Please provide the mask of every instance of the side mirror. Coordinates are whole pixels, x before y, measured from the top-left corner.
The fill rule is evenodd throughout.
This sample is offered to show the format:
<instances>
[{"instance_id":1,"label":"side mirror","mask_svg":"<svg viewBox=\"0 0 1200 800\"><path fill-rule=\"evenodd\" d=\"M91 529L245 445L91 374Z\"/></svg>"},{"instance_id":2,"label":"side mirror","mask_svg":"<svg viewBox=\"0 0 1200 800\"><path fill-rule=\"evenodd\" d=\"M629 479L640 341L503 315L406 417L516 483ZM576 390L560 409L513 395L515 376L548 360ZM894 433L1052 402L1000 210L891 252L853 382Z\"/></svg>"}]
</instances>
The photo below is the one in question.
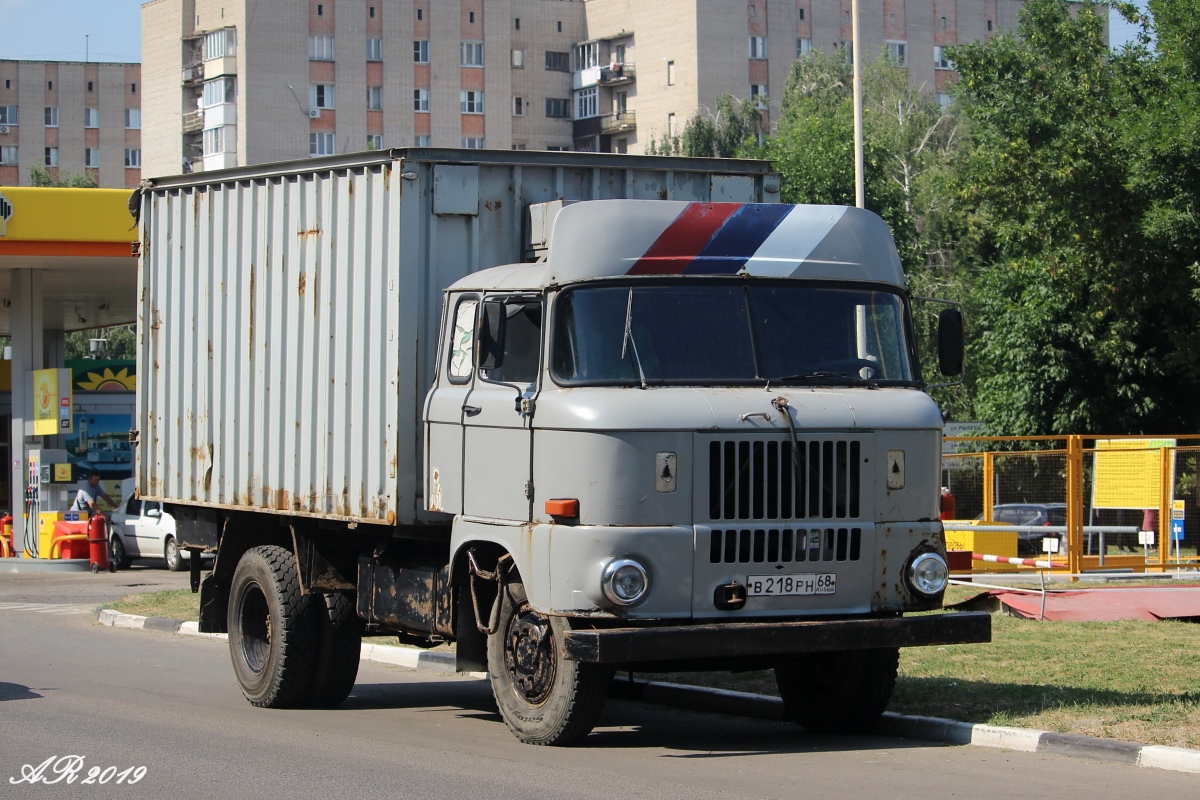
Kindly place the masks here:
<instances>
[{"instance_id":1,"label":"side mirror","mask_svg":"<svg viewBox=\"0 0 1200 800\"><path fill-rule=\"evenodd\" d=\"M480 306L475 353L476 367L483 370L493 370L499 368L503 361L504 342L506 327L506 313L504 303L495 301L484 301Z\"/></svg>"},{"instance_id":2,"label":"side mirror","mask_svg":"<svg viewBox=\"0 0 1200 800\"><path fill-rule=\"evenodd\" d=\"M940 311L938 325L938 349L939 367L942 374L948 376L956 376L961 374L963 370L965 334L964 318L960 310L951 308Z\"/></svg>"}]
</instances>

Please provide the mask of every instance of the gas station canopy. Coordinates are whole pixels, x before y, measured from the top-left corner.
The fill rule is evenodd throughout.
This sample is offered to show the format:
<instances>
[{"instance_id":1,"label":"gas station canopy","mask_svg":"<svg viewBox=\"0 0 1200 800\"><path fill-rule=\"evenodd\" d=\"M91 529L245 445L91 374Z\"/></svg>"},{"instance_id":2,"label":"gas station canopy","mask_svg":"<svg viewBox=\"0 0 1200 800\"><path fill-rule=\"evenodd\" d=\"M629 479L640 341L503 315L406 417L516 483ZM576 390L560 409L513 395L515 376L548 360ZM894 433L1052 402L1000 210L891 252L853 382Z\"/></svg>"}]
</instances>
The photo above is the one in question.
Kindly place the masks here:
<instances>
[{"instance_id":1,"label":"gas station canopy","mask_svg":"<svg viewBox=\"0 0 1200 800\"><path fill-rule=\"evenodd\" d=\"M135 323L136 315L137 226L128 209L129 189L0 187L0 335L12 336L12 272L20 268L42 272L42 318L45 329L68 332Z\"/></svg>"}]
</instances>

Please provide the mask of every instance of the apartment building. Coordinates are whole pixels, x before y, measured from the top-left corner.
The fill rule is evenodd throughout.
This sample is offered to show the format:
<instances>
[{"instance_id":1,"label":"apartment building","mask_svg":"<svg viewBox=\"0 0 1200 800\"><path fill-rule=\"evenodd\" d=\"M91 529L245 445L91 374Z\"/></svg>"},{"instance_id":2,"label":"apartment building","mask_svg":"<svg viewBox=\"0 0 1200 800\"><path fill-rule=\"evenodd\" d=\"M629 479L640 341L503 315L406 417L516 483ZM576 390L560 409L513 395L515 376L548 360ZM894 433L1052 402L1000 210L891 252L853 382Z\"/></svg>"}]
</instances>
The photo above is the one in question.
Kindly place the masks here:
<instances>
[{"instance_id":1,"label":"apartment building","mask_svg":"<svg viewBox=\"0 0 1200 800\"><path fill-rule=\"evenodd\" d=\"M642 153L651 141L678 134L692 115L715 113L716 99L724 93L760 105L767 125L779 117L779 103L793 60L814 48L851 53L851 0L151 0L142 6L143 101L148 121L143 170L150 176L386 147L424 146L502 149L570 149ZM863 0L860 24L861 48L868 58L887 57L909 69L911 82L946 100L954 73L943 49L1015 27L1023 0Z\"/></svg>"},{"instance_id":2,"label":"apartment building","mask_svg":"<svg viewBox=\"0 0 1200 800\"><path fill-rule=\"evenodd\" d=\"M30 167L44 167L53 179L70 175L90 177L104 188L126 188L136 186L141 176L141 72L139 64L8 60L0 60L0 185L29 186Z\"/></svg>"}]
</instances>

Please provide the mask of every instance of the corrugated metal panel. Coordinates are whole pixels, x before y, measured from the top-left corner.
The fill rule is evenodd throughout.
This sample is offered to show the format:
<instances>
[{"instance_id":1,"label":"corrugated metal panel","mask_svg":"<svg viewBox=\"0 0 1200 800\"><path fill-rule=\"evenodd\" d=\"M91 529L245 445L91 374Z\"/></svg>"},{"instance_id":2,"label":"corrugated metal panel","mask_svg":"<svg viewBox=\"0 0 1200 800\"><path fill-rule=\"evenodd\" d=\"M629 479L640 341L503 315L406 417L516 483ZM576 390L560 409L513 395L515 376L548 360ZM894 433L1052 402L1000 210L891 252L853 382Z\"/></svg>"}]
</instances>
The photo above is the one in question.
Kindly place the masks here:
<instances>
[{"instance_id":1,"label":"corrugated metal panel","mask_svg":"<svg viewBox=\"0 0 1200 800\"><path fill-rule=\"evenodd\" d=\"M442 290L464 275L492 266L522 261L526 248L528 206L548 201L623 198L710 200L715 175L749 175L757 202L776 201L778 181L767 162L564 153L534 153L432 150L397 150L244 168L157 180L143 204L138 406L140 425L138 489L146 497L193 504L283 512L364 522L408 524L442 518L424 511L420 411L433 374Z\"/></svg>"}]
</instances>

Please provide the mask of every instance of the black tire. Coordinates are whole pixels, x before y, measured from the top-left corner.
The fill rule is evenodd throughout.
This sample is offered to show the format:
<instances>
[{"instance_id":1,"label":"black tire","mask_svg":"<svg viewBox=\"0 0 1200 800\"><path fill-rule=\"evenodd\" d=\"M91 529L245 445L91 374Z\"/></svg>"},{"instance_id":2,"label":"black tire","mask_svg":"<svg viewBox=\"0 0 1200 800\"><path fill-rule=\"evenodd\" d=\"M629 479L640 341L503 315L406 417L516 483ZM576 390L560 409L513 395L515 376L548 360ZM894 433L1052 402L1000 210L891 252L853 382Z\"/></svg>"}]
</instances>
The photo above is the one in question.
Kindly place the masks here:
<instances>
[{"instance_id":1,"label":"black tire","mask_svg":"<svg viewBox=\"0 0 1200 800\"><path fill-rule=\"evenodd\" d=\"M806 654L775 667L776 679L787 717L813 733L852 734L865 733L873 729L886 709L896 682L899 652L897 648L824 652Z\"/></svg>"},{"instance_id":2,"label":"black tire","mask_svg":"<svg viewBox=\"0 0 1200 800\"><path fill-rule=\"evenodd\" d=\"M530 608L522 582L510 582L502 593L498 626L487 642L488 669L494 695L501 715L512 732L522 742L539 745L569 745L585 737L598 721L605 703L611 671L598 665L563 659L561 645L565 624L562 618L544 616Z\"/></svg>"},{"instance_id":3,"label":"black tire","mask_svg":"<svg viewBox=\"0 0 1200 800\"><path fill-rule=\"evenodd\" d=\"M113 533L109 542L110 556L110 562L120 569L129 569L132 559L128 554L119 535Z\"/></svg>"},{"instance_id":4,"label":"black tire","mask_svg":"<svg viewBox=\"0 0 1200 800\"><path fill-rule=\"evenodd\" d=\"M343 593L324 594L321 602L315 602L318 631L317 656L309 704L315 707L333 707L344 701L353 688L359 667L364 621L358 616L354 595Z\"/></svg>"},{"instance_id":5,"label":"black tire","mask_svg":"<svg viewBox=\"0 0 1200 800\"><path fill-rule=\"evenodd\" d=\"M174 572L183 571L188 566L182 556L182 554L174 537L168 536L164 544L164 560L168 570Z\"/></svg>"},{"instance_id":6,"label":"black tire","mask_svg":"<svg viewBox=\"0 0 1200 800\"><path fill-rule=\"evenodd\" d=\"M247 551L239 561L232 580L227 619L229 646L235 674L247 700L257 707L286 708L304 705L309 697L315 669L319 632L314 595L302 595L293 553L279 546L260 546Z\"/></svg>"}]
</instances>

